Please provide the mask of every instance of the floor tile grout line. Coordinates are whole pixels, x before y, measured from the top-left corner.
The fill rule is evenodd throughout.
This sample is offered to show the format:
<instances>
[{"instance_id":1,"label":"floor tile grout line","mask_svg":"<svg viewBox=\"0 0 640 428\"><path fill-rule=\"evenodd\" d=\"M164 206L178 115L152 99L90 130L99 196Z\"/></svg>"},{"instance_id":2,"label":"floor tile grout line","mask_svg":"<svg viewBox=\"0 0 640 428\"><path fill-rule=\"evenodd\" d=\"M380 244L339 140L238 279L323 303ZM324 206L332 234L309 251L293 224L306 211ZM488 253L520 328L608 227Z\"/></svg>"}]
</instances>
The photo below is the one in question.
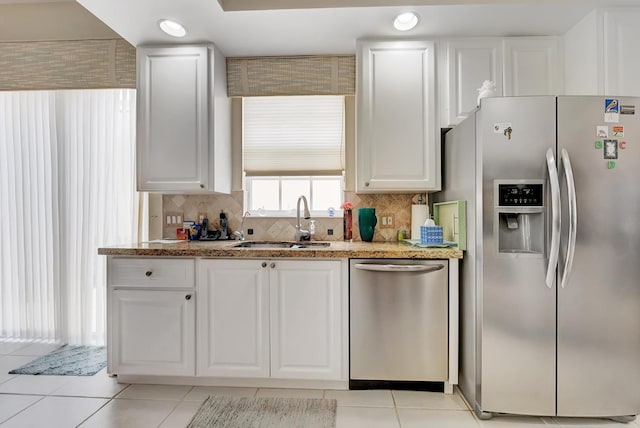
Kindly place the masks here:
<instances>
[{"instance_id":1,"label":"floor tile grout line","mask_svg":"<svg viewBox=\"0 0 640 428\"><path fill-rule=\"evenodd\" d=\"M399 428L402 428L402 425L400 419L399 412L395 395L392 389L390 392L393 404L394 411L398 425Z\"/></svg>"},{"instance_id":2,"label":"floor tile grout line","mask_svg":"<svg viewBox=\"0 0 640 428\"><path fill-rule=\"evenodd\" d=\"M160 427L173 413L182 402L183 404L183 401L177 401L175 406L172 409L158 425L157 427Z\"/></svg>"},{"instance_id":3,"label":"floor tile grout line","mask_svg":"<svg viewBox=\"0 0 640 428\"><path fill-rule=\"evenodd\" d=\"M112 397L112 399L118 398L119 394L120 395L126 390L133 385L131 384L127 384L127 386L121 390Z\"/></svg>"},{"instance_id":4,"label":"floor tile grout line","mask_svg":"<svg viewBox=\"0 0 640 428\"><path fill-rule=\"evenodd\" d=\"M25 412L25 411L33 406L37 403L48 397L46 396L41 396L41 398L40 399L35 401L17 413L13 415L7 419L3 421L0 421L0 424L4 424L12 419L21 413Z\"/></svg>"},{"instance_id":5,"label":"floor tile grout line","mask_svg":"<svg viewBox=\"0 0 640 428\"><path fill-rule=\"evenodd\" d=\"M113 397L109 399L104 403L104 404L97 409L86 418L77 425L77 427L80 427L81 426L86 422L100 411L106 406L113 401L114 398Z\"/></svg>"}]
</instances>

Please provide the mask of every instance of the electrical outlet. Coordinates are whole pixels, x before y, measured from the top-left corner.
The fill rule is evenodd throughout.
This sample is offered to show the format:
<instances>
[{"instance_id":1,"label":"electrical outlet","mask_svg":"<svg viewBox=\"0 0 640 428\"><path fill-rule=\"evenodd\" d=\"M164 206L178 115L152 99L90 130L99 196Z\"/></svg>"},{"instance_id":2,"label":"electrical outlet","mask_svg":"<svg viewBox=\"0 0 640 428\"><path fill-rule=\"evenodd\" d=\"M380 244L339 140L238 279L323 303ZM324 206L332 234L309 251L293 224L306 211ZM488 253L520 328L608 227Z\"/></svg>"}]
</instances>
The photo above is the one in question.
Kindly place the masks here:
<instances>
[{"instance_id":1,"label":"electrical outlet","mask_svg":"<svg viewBox=\"0 0 640 428\"><path fill-rule=\"evenodd\" d=\"M381 229L388 228L393 228L394 226L394 215L392 214L387 213L383 213L379 215L378 220L378 224Z\"/></svg>"},{"instance_id":2,"label":"electrical outlet","mask_svg":"<svg viewBox=\"0 0 640 428\"><path fill-rule=\"evenodd\" d=\"M184 215L183 217L183 212L166 212L165 215L165 219L166 225L171 226L177 226L182 227L183 221Z\"/></svg>"}]
</instances>

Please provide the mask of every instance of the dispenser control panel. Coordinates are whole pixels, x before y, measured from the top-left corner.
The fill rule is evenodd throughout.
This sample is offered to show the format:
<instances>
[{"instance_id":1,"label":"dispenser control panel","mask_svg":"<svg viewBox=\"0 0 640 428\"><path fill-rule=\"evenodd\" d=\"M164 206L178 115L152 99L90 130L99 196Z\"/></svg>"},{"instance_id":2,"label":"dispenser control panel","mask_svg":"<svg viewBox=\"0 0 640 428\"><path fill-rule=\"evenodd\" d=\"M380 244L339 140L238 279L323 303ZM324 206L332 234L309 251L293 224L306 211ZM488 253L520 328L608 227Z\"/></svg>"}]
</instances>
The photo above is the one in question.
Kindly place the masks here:
<instances>
[{"instance_id":1,"label":"dispenser control panel","mask_svg":"<svg viewBox=\"0 0 640 428\"><path fill-rule=\"evenodd\" d=\"M543 184L498 184L499 202L499 206L543 206Z\"/></svg>"}]
</instances>

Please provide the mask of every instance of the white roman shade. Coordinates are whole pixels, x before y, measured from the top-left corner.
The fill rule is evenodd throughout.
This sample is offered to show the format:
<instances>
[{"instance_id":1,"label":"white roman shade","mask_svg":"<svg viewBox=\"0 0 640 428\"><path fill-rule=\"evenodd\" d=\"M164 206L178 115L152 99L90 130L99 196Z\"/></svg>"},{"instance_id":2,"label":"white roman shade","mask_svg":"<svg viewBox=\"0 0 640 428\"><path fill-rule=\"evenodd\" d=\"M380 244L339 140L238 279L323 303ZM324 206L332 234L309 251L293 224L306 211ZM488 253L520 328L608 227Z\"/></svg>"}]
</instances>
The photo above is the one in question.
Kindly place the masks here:
<instances>
[{"instance_id":1,"label":"white roman shade","mask_svg":"<svg viewBox=\"0 0 640 428\"><path fill-rule=\"evenodd\" d=\"M249 176L308 175L342 175L344 168L344 96L296 96L294 97L259 97L243 98L243 131L244 171Z\"/></svg>"}]
</instances>

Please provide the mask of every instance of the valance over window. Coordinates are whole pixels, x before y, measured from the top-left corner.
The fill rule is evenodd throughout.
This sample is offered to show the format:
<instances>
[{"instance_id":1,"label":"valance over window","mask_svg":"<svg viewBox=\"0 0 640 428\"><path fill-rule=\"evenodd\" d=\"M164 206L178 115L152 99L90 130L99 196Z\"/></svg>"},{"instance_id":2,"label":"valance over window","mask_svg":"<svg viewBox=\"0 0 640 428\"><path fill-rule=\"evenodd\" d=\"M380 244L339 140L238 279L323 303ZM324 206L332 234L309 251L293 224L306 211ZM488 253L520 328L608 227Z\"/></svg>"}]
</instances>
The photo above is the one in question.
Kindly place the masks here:
<instances>
[{"instance_id":1,"label":"valance over window","mask_svg":"<svg viewBox=\"0 0 640 428\"><path fill-rule=\"evenodd\" d=\"M228 96L233 97L268 96L311 95L355 95L355 57L351 55L336 56L298 56L227 58Z\"/></svg>"}]
</instances>

